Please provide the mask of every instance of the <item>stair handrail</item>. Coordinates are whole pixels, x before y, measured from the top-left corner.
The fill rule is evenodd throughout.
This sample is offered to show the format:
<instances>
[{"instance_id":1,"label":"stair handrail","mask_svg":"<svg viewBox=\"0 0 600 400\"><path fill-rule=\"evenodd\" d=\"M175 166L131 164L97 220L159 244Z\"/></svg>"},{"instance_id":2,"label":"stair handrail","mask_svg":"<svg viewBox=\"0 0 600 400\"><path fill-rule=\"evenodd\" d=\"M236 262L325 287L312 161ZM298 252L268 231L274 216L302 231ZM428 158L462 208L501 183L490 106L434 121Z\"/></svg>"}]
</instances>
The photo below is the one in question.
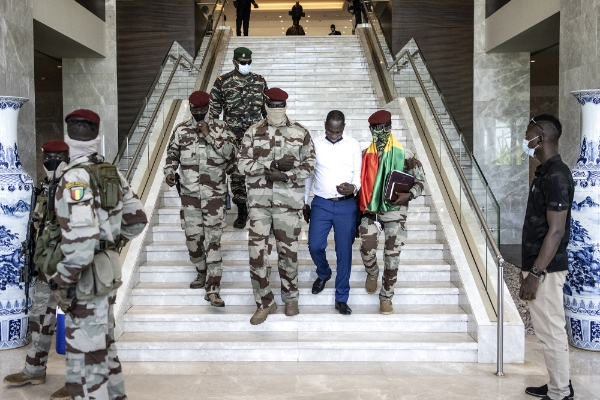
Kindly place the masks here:
<instances>
[{"instance_id":1,"label":"stair handrail","mask_svg":"<svg viewBox=\"0 0 600 400\"><path fill-rule=\"evenodd\" d=\"M144 104L140 109L136 117L113 162L114 165L119 162L128 146L129 139L131 138L144 112L144 105L147 104L162 75L162 73L169 59L175 60L172 70L148 122L141 138L124 175L125 179L129 180L137 159L143 149L153 123L158 114L171 83L179 65L184 60L190 65L191 69L195 69L200 73L206 59L206 53L203 57L199 67L183 53L179 53L177 58L171 54L171 50L175 45L179 46L176 41L173 44L165 57L161 66L144 100ZM217 9L222 2L221 0L216 0L212 14L212 25L211 34L206 49L210 49L210 45L214 37L214 27L217 27L223 14L224 6L227 4L227 0L224 1L221 8ZM214 15L218 10L218 14L215 21Z\"/></svg>"},{"instance_id":2,"label":"stair handrail","mask_svg":"<svg viewBox=\"0 0 600 400\"><path fill-rule=\"evenodd\" d=\"M480 224L481 229L485 235L489 246L498 262L497 303L498 310L494 310L497 316L497 376L504 376L503 367L503 319L504 287L503 272L505 261L477 202L448 137L419 72L410 50L406 49L394 57L394 61L389 66L385 56L381 62L386 65L388 74L401 58L407 58L412 68L441 135L457 172ZM380 41L375 27L380 27L379 21L372 8L367 14L370 27L375 31L375 37L378 45L382 51L385 49ZM499 206L477 162L472 154L465 146L482 178L491 195L499 211ZM439 88L427 66L424 62L426 68L436 87L444 105L451 118L455 127L460 132L456 123L441 95ZM363 0L365 4L371 6L370 0ZM465 145L462 134L460 134L461 142ZM486 285L486 295L490 295Z\"/></svg>"}]
</instances>

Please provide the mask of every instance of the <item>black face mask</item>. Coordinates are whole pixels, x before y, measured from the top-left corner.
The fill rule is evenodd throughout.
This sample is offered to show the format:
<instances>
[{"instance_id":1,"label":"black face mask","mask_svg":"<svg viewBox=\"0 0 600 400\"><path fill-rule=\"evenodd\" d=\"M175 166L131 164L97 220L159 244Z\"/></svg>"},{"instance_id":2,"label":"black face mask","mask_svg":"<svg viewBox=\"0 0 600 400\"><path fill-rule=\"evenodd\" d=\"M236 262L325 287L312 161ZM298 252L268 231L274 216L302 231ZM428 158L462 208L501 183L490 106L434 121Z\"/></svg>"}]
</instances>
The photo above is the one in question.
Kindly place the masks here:
<instances>
[{"instance_id":1,"label":"black face mask","mask_svg":"<svg viewBox=\"0 0 600 400\"><path fill-rule=\"evenodd\" d=\"M55 171L61 163L65 161L66 160L58 159L49 159L43 163L44 167L49 171Z\"/></svg>"},{"instance_id":2,"label":"black face mask","mask_svg":"<svg viewBox=\"0 0 600 400\"><path fill-rule=\"evenodd\" d=\"M196 122L198 122L204 120L207 113L200 114L194 113L192 113L192 115Z\"/></svg>"}]
</instances>

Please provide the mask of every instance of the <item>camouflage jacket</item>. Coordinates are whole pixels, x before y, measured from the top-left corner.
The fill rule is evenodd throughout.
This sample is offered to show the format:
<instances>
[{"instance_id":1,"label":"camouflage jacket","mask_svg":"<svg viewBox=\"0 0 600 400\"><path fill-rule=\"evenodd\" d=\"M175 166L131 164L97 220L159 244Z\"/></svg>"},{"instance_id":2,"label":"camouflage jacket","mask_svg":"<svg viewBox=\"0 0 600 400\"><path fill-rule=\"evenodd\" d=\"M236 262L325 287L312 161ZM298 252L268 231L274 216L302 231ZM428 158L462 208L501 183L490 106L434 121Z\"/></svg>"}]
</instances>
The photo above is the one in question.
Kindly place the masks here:
<instances>
[{"instance_id":1,"label":"camouflage jacket","mask_svg":"<svg viewBox=\"0 0 600 400\"><path fill-rule=\"evenodd\" d=\"M92 155L77 158L66 167L56 192L55 210L62 233L61 248L63 255L63 259L57 266L57 272L52 276L59 286L64 286L78 281L82 271L89 267L93 260L95 252L99 249L99 240L116 243L120 234L128 239L133 239L141 233L147 223L147 218L142 204L127 182L119 172L121 187L118 194L118 203L116 207L108 212L102 209L99 193L93 193L90 184L90 176L86 170L77 166L84 165L93 165Z\"/></svg>"},{"instance_id":2,"label":"camouflage jacket","mask_svg":"<svg viewBox=\"0 0 600 400\"><path fill-rule=\"evenodd\" d=\"M196 123L192 118L180 124L174 129L168 145L166 163L164 169L164 175L174 174L179 166L181 170L180 182L182 194L199 196L205 198L224 197L227 191L225 167L231 162L235 160L236 149L235 137L223 121L211 118L207 115L206 119L211 134L204 136L196 127Z\"/></svg>"},{"instance_id":3,"label":"camouflage jacket","mask_svg":"<svg viewBox=\"0 0 600 400\"><path fill-rule=\"evenodd\" d=\"M264 92L268 89L266 81L261 75L250 73L248 77L242 78L236 76L235 71L232 71L217 78L211 91L210 96L210 116L217 119L223 111L223 119L228 125L231 130L238 136L242 135L250 126L266 117L266 111L264 106L265 98Z\"/></svg>"},{"instance_id":4,"label":"camouflage jacket","mask_svg":"<svg viewBox=\"0 0 600 400\"><path fill-rule=\"evenodd\" d=\"M298 210L304 206L304 196L305 180L313 173L316 162L315 149L309 131L299 123L293 122L288 119L286 125L277 128L269 125L266 119L251 126L243 138L238 161L238 167L246 176L246 181L248 196L248 203L250 207L285 207ZM274 182L266 179L264 172L269 169L272 161L281 159L285 154L294 158L294 167L285 173L289 178L288 182Z\"/></svg>"}]
</instances>

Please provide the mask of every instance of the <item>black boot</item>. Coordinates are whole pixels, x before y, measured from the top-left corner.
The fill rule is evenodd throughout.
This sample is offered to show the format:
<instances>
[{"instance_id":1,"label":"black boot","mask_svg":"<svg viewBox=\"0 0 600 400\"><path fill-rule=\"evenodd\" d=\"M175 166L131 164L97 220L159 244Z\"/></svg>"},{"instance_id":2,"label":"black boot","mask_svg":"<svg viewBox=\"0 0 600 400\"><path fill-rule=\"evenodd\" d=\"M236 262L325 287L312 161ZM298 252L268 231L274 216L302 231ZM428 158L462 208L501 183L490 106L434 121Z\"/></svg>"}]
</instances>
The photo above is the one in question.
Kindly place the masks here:
<instances>
[{"instance_id":1,"label":"black boot","mask_svg":"<svg viewBox=\"0 0 600 400\"><path fill-rule=\"evenodd\" d=\"M248 218L248 212L246 203L240 203L242 204L237 204L238 210L238 215L237 219L233 222L233 227L239 229L244 229L246 224L247 216Z\"/></svg>"}]
</instances>

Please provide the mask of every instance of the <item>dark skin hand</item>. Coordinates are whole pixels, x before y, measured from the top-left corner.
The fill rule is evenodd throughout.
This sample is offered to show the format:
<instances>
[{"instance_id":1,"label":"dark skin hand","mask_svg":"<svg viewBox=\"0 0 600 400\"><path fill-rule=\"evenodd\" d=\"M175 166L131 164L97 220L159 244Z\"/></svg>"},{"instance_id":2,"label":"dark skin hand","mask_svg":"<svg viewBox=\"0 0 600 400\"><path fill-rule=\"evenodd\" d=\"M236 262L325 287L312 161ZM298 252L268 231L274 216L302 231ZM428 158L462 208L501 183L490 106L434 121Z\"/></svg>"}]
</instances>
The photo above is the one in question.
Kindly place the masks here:
<instances>
[{"instance_id":1,"label":"dark skin hand","mask_svg":"<svg viewBox=\"0 0 600 400\"><path fill-rule=\"evenodd\" d=\"M167 184L169 187L173 187L176 183L175 179L175 175L174 174L171 174L167 175L165 180Z\"/></svg>"},{"instance_id":2,"label":"dark skin hand","mask_svg":"<svg viewBox=\"0 0 600 400\"><path fill-rule=\"evenodd\" d=\"M266 179L275 182L280 181L284 181L286 176L284 173L274 168L265 171L265 173Z\"/></svg>"},{"instance_id":3,"label":"dark skin hand","mask_svg":"<svg viewBox=\"0 0 600 400\"><path fill-rule=\"evenodd\" d=\"M398 196L397 199L391 204L398 205L402 205L409 202L410 196L411 193L400 193L396 192L394 193Z\"/></svg>"},{"instance_id":4,"label":"dark skin hand","mask_svg":"<svg viewBox=\"0 0 600 400\"><path fill-rule=\"evenodd\" d=\"M304 205L302 212L303 212L304 221L305 220L307 224L308 222L309 224L310 220L311 209L309 204Z\"/></svg>"},{"instance_id":5,"label":"dark skin hand","mask_svg":"<svg viewBox=\"0 0 600 400\"><path fill-rule=\"evenodd\" d=\"M294 168L294 158L288 155L285 155L285 156L278 160L277 161L279 168L276 168L275 163L277 162L273 161L272 160L271 166L270 164L271 169L278 169L279 171L286 172Z\"/></svg>"},{"instance_id":6,"label":"dark skin hand","mask_svg":"<svg viewBox=\"0 0 600 400\"><path fill-rule=\"evenodd\" d=\"M567 210L558 212L556 211L546 211L546 217L548 222L549 228L548 232L544 239L539 255L534 263L540 270L545 271L547 267L555 255L565 231L565 226L567 215ZM521 282L521 286L519 296L522 300L534 300L540 283L538 278L529 273L526 278Z\"/></svg>"},{"instance_id":7,"label":"dark skin hand","mask_svg":"<svg viewBox=\"0 0 600 400\"><path fill-rule=\"evenodd\" d=\"M344 196L350 195L354 193L354 185L353 185L349 183L343 183L341 184L336 186L338 193Z\"/></svg>"}]
</instances>

